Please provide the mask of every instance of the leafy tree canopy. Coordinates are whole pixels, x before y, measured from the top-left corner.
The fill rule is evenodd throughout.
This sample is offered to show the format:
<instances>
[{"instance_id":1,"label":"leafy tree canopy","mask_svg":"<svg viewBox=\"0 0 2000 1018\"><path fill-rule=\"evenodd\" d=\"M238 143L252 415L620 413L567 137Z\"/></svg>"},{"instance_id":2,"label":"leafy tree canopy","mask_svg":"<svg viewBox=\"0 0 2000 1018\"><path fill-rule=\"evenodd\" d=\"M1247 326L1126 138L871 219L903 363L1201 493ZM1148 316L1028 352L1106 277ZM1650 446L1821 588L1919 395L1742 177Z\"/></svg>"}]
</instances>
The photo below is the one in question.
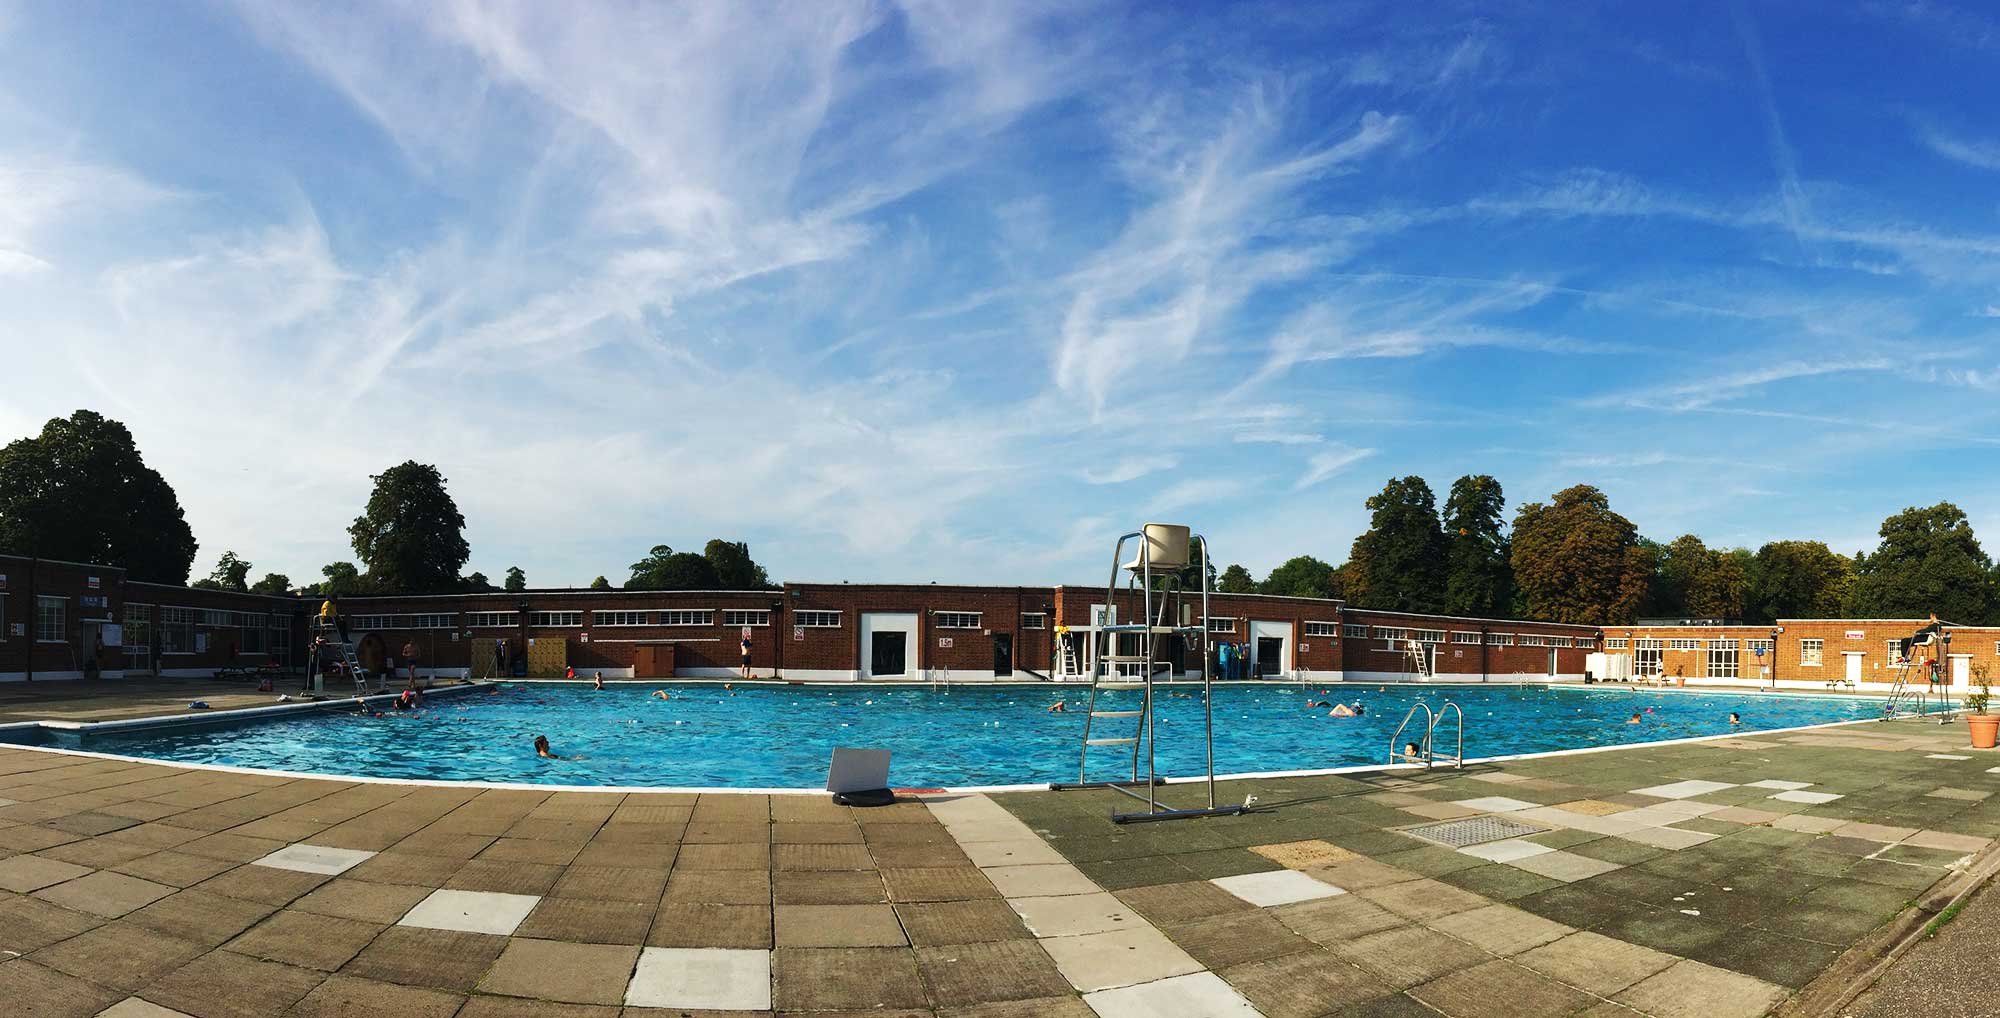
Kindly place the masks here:
<instances>
[{"instance_id":1,"label":"leafy tree canopy","mask_svg":"<svg viewBox=\"0 0 2000 1018\"><path fill-rule=\"evenodd\" d=\"M1963 625L1987 622L1994 610L1993 564L1976 539L1966 514L1951 502L1941 502L1931 507L1906 509L1882 522L1879 547L1858 566L1847 610L1858 617L1887 618L1923 618L1933 611L1943 619Z\"/></svg>"},{"instance_id":2,"label":"leafy tree canopy","mask_svg":"<svg viewBox=\"0 0 2000 1018\"><path fill-rule=\"evenodd\" d=\"M489 592L495 590L488 578L483 572L476 571L463 578L462 585L464 589L474 592Z\"/></svg>"},{"instance_id":3,"label":"leafy tree canopy","mask_svg":"<svg viewBox=\"0 0 2000 1018\"><path fill-rule=\"evenodd\" d=\"M124 567L132 580L174 584L186 583L198 546L173 490L159 473L146 466L127 427L90 410L78 410L67 418L50 419L37 437L19 439L0 449L0 547L27 554Z\"/></svg>"},{"instance_id":4,"label":"leafy tree canopy","mask_svg":"<svg viewBox=\"0 0 2000 1018\"><path fill-rule=\"evenodd\" d=\"M335 562L322 567L323 582L316 584L311 592L319 596L333 595L342 596L366 593L370 590L367 578L362 576L355 564L348 562Z\"/></svg>"},{"instance_id":5,"label":"leafy tree canopy","mask_svg":"<svg viewBox=\"0 0 2000 1018\"><path fill-rule=\"evenodd\" d=\"M509 592L520 592L526 589L525 573L519 566L510 566L506 573L504 580L504 589Z\"/></svg>"},{"instance_id":6,"label":"leafy tree canopy","mask_svg":"<svg viewBox=\"0 0 2000 1018\"><path fill-rule=\"evenodd\" d=\"M1512 606L1512 580L1508 543L1503 528L1504 496L1500 483L1489 475L1467 475L1454 482L1445 505L1442 522L1446 549L1446 575L1442 609L1449 614L1475 616L1505 615Z\"/></svg>"},{"instance_id":7,"label":"leafy tree canopy","mask_svg":"<svg viewBox=\"0 0 2000 1018\"><path fill-rule=\"evenodd\" d=\"M1746 616L1749 566L1753 560L1748 551L1711 549L1697 536L1688 533L1657 549L1652 584L1646 604L1647 610L1665 617L1714 617L1740 619Z\"/></svg>"},{"instance_id":8,"label":"leafy tree canopy","mask_svg":"<svg viewBox=\"0 0 2000 1018\"><path fill-rule=\"evenodd\" d=\"M1820 541L1778 541L1765 544L1756 553L1751 567L1746 619L1767 624L1781 618L1838 618L1843 612L1854 578L1852 563Z\"/></svg>"},{"instance_id":9,"label":"leafy tree canopy","mask_svg":"<svg viewBox=\"0 0 2000 1018\"><path fill-rule=\"evenodd\" d=\"M280 573L270 572L250 587L250 592L275 596L284 596L290 593L292 586L288 576Z\"/></svg>"},{"instance_id":10,"label":"leafy tree canopy","mask_svg":"<svg viewBox=\"0 0 2000 1018\"><path fill-rule=\"evenodd\" d=\"M718 589L735 590L768 589L771 585L766 569L751 559L747 543L711 539L704 547L703 555L717 576Z\"/></svg>"},{"instance_id":11,"label":"leafy tree canopy","mask_svg":"<svg viewBox=\"0 0 2000 1018\"><path fill-rule=\"evenodd\" d=\"M591 582L589 589L595 591L608 590L612 589L611 585L605 576L600 575Z\"/></svg>"},{"instance_id":12,"label":"leafy tree canopy","mask_svg":"<svg viewBox=\"0 0 2000 1018\"><path fill-rule=\"evenodd\" d=\"M1415 475L1389 481L1381 493L1369 498L1366 504L1372 514L1370 529L1355 539L1349 561L1364 573L1363 586L1367 593L1366 607L1396 611L1433 612L1442 608L1445 579L1445 548L1433 492L1422 478Z\"/></svg>"},{"instance_id":13,"label":"leafy tree canopy","mask_svg":"<svg viewBox=\"0 0 2000 1018\"><path fill-rule=\"evenodd\" d=\"M233 551L225 551L208 578L195 582L192 587L242 592L249 590L247 580L252 564L236 555Z\"/></svg>"},{"instance_id":14,"label":"leafy tree canopy","mask_svg":"<svg viewBox=\"0 0 2000 1018\"><path fill-rule=\"evenodd\" d=\"M1258 585L1247 569L1239 564L1232 564L1221 572L1215 590L1225 593L1255 593Z\"/></svg>"},{"instance_id":15,"label":"leafy tree canopy","mask_svg":"<svg viewBox=\"0 0 2000 1018\"><path fill-rule=\"evenodd\" d=\"M445 480L434 466L407 461L371 478L375 485L363 514L349 527L353 547L375 587L385 593L430 592L454 589L470 551L463 534L465 520L445 488Z\"/></svg>"},{"instance_id":16,"label":"leafy tree canopy","mask_svg":"<svg viewBox=\"0 0 2000 1018\"><path fill-rule=\"evenodd\" d=\"M1298 597L1331 598L1337 596L1334 569L1327 563L1311 556L1301 555L1290 559L1274 569L1258 587L1260 593Z\"/></svg>"},{"instance_id":17,"label":"leafy tree canopy","mask_svg":"<svg viewBox=\"0 0 2000 1018\"><path fill-rule=\"evenodd\" d=\"M1577 485L1557 493L1550 504L1528 503L1519 509L1513 526L1510 563L1529 618L1575 624L1605 625L1629 622L1646 593L1652 569L1651 557L1640 545L1634 525L1611 509L1602 491L1587 485Z\"/></svg>"}]
</instances>

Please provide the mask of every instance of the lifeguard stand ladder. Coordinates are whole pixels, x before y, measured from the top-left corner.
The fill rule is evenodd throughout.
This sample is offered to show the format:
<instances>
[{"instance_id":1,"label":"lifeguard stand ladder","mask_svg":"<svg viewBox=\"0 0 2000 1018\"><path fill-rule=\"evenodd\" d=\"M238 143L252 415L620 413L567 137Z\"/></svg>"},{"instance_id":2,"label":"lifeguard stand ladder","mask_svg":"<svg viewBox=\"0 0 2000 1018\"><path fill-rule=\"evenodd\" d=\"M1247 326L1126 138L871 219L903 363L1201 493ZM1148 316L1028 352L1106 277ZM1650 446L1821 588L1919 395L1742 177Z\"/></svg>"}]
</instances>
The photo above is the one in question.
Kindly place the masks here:
<instances>
[{"instance_id":1,"label":"lifeguard stand ladder","mask_svg":"<svg viewBox=\"0 0 2000 1018\"><path fill-rule=\"evenodd\" d=\"M1431 655L1426 644L1414 639L1407 642L1406 653L1411 660L1418 681L1429 682L1436 676L1431 661Z\"/></svg>"},{"instance_id":2,"label":"lifeguard stand ladder","mask_svg":"<svg viewBox=\"0 0 2000 1018\"><path fill-rule=\"evenodd\" d=\"M1106 653L1097 654L1091 668L1091 690L1080 749L1079 778L1076 783L1051 783L1052 790L1107 788L1145 803L1146 811L1111 815L1116 824L1242 814L1248 805L1218 806L1216 802L1213 739L1212 679L1208 656L1209 564L1205 539L1183 526L1148 523L1140 531L1121 535L1116 543L1106 598L1107 619L1097 630L1107 639ZM1208 807L1181 810L1160 804L1157 789L1166 782L1157 771L1154 679L1164 661L1163 652L1175 636L1185 641L1200 636ZM1088 752L1093 746L1131 746L1131 781L1088 781ZM1197 541L1202 549L1198 570L1202 611L1199 625L1174 625L1175 610L1189 591L1183 589L1179 574L1190 565L1190 546ZM1109 613L1116 608L1121 570L1127 575L1127 589L1141 609L1140 622L1114 623ZM1100 692L1142 690L1144 696L1138 710L1120 707L1099 709ZM1103 737L1096 733L1098 719L1134 718L1130 736ZM1120 637L1127 634L1137 637L1138 654L1120 654ZM1132 560L1123 562L1126 542L1136 538L1140 543ZM1122 664L1141 666L1137 677L1121 674ZM1145 777L1140 776L1141 745L1145 756Z\"/></svg>"},{"instance_id":3,"label":"lifeguard stand ladder","mask_svg":"<svg viewBox=\"0 0 2000 1018\"><path fill-rule=\"evenodd\" d=\"M314 616L312 620L313 635L321 639L326 646L335 650L354 684L355 696L366 693L366 683L352 644L342 637L335 622L324 616ZM324 659L317 650L309 664L312 692L323 694L325 673ZM386 689L386 675L383 680L382 688Z\"/></svg>"},{"instance_id":4,"label":"lifeguard stand ladder","mask_svg":"<svg viewBox=\"0 0 2000 1018\"><path fill-rule=\"evenodd\" d=\"M1932 687L1928 668L1919 668L1915 653L1918 647L1934 647L1928 665L1943 670L1949 639L1941 625L1934 629L1928 626L1901 642L1896 677L1883 708L1882 721L1911 715L1924 716L1928 714ZM1953 721L1948 675L1945 675L1945 691L1940 694L1938 703L1942 713L1938 715L1938 724ZM1911 683L1913 672L1921 680L1921 684Z\"/></svg>"}]
</instances>

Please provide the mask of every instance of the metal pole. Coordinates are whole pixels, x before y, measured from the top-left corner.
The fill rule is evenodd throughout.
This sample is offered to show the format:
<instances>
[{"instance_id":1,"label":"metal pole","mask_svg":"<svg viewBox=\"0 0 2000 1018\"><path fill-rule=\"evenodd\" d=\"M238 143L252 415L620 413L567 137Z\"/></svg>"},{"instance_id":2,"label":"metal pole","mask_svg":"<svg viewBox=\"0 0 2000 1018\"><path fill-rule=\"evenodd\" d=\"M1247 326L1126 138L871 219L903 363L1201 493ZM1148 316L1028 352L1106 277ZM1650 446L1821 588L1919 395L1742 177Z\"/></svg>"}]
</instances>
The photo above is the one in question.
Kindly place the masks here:
<instances>
[{"instance_id":1,"label":"metal pole","mask_svg":"<svg viewBox=\"0 0 2000 1018\"><path fill-rule=\"evenodd\" d=\"M1208 633L1209 588L1208 579L1209 562L1206 552L1206 541L1204 536L1199 538L1201 546L1201 576L1203 611L1203 647L1202 662L1204 694L1206 762L1209 808L1213 810L1216 806L1213 754L1212 693L1207 653Z\"/></svg>"},{"instance_id":2,"label":"metal pole","mask_svg":"<svg viewBox=\"0 0 2000 1018\"><path fill-rule=\"evenodd\" d=\"M1151 607L1151 583L1150 538L1141 536L1142 615L1144 644L1146 652L1144 665L1145 722L1150 812L1158 813L1159 808L1157 797L1156 734L1154 715L1152 618Z\"/></svg>"}]
</instances>

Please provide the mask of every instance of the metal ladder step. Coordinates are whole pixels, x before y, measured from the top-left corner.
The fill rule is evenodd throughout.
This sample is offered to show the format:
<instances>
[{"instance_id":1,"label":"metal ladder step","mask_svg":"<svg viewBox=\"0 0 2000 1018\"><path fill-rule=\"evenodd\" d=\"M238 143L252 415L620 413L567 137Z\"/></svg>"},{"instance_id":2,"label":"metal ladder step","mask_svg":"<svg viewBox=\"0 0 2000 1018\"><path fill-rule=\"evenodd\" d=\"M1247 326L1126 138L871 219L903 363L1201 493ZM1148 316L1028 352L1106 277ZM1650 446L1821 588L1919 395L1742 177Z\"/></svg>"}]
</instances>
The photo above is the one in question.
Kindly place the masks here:
<instances>
[{"instance_id":1,"label":"metal ladder step","mask_svg":"<svg viewBox=\"0 0 2000 1018\"><path fill-rule=\"evenodd\" d=\"M1135 717L1143 714L1143 710L1124 710L1120 711L1090 711L1090 716L1096 718L1110 718Z\"/></svg>"},{"instance_id":2,"label":"metal ladder step","mask_svg":"<svg viewBox=\"0 0 2000 1018\"><path fill-rule=\"evenodd\" d=\"M1142 681L1100 681L1095 684L1095 688L1101 690L1135 690L1145 688L1147 684Z\"/></svg>"},{"instance_id":3,"label":"metal ladder step","mask_svg":"<svg viewBox=\"0 0 2000 1018\"><path fill-rule=\"evenodd\" d=\"M1109 738L1089 739L1085 740L1085 745L1094 746L1129 745L1139 742L1139 737L1128 737L1126 738Z\"/></svg>"}]
</instances>

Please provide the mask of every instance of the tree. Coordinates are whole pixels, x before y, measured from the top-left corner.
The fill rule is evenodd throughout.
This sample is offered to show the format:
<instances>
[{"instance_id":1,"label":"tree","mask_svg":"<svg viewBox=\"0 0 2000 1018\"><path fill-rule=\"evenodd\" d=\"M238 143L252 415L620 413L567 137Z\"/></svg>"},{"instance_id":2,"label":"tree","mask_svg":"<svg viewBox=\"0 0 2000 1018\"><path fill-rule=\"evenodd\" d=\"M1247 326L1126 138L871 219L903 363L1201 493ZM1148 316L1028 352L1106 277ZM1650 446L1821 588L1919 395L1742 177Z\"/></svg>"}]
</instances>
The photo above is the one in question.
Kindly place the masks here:
<instances>
[{"instance_id":1,"label":"tree","mask_svg":"<svg viewBox=\"0 0 2000 1018\"><path fill-rule=\"evenodd\" d=\"M1215 589L1223 593L1255 593L1258 585L1246 568L1239 564L1230 564L1221 574Z\"/></svg>"},{"instance_id":2,"label":"tree","mask_svg":"<svg viewBox=\"0 0 2000 1018\"><path fill-rule=\"evenodd\" d=\"M365 578L361 576L357 567L352 562L335 562L322 567L321 572L325 578L323 582L317 585L316 594L323 596L330 595L341 596L365 592L367 585Z\"/></svg>"},{"instance_id":3,"label":"tree","mask_svg":"<svg viewBox=\"0 0 2000 1018\"><path fill-rule=\"evenodd\" d=\"M505 575L504 582L504 589L508 592L520 592L526 589L525 573L519 566L510 566Z\"/></svg>"},{"instance_id":4,"label":"tree","mask_svg":"<svg viewBox=\"0 0 2000 1018\"><path fill-rule=\"evenodd\" d=\"M1745 618L1766 624L1778 619L1833 618L1842 614L1854 578L1852 563L1820 541L1778 541L1765 544L1755 553L1750 572Z\"/></svg>"},{"instance_id":5,"label":"tree","mask_svg":"<svg viewBox=\"0 0 2000 1018\"><path fill-rule=\"evenodd\" d=\"M740 590L766 589L771 585L765 569L751 558L746 543L711 539L704 547L703 555L718 578L719 589Z\"/></svg>"},{"instance_id":6,"label":"tree","mask_svg":"<svg viewBox=\"0 0 2000 1018\"><path fill-rule=\"evenodd\" d=\"M191 584L197 588L243 592L248 590L247 580L252 564L236 555L233 551L225 551L208 578Z\"/></svg>"},{"instance_id":7,"label":"tree","mask_svg":"<svg viewBox=\"0 0 2000 1018\"><path fill-rule=\"evenodd\" d=\"M663 570L666 563L675 553L670 546L662 544L653 546L646 558L632 564L629 568L632 576L622 585L627 589L659 589L653 581Z\"/></svg>"},{"instance_id":8,"label":"tree","mask_svg":"<svg viewBox=\"0 0 2000 1018\"><path fill-rule=\"evenodd\" d=\"M1445 550L1433 492L1422 478L1415 475L1389 481L1381 493L1366 500L1372 514L1370 528L1354 540L1350 560L1361 564L1363 584L1368 593L1367 607L1394 611L1435 612L1442 606L1445 586Z\"/></svg>"},{"instance_id":9,"label":"tree","mask_svg":"<svg viewBox=\"0 0 2000 1018\"><path fill-rule=\"evenodd\" d=\"M1708 548L1699 537L1690 534L1681 536L1658 550L1647 605L1649 611L1664 617L1744 618L1746 610L1750 553L1741 549L1717 550Z\"/></svg>"},{"instance_id":10,"label":"tree","mask_svg":"<svg viewBox=\"0 0 2000 1018\"><path fill-rule=\"evenodd\" d=\"M445 480L434 466L407 461L373 477L375 485L363 514L355 519L349 530L355 552L366 568L373 585L385 593L431 592L453 590L470 551L463 534L465 520L445 488Z\"/></svg>"},{"instance_id":11,"label":"tree","mask_svg":"<svg viewBox=\"0 0 2000 1018\"><path fill-rule=\"evenodd\" d=\"M1611 509L1602 491L1587 485L1578 485L1557 493L1550 504L1530 503L1519 507L1512 530L1510 562L1528 617L1546 621L1593 625L1628 623L1646 593L1652 569L1649 553L1640 546L1634 525Z\"/></svg>"},{"instance_id":12,"label":"tree","mask_svg":"<svg viewBox=\"0 0 2000 1018\"><path fill-rule=\"evenodd\" d=\"M198 547L172 487L144 462L126 426L89 410L78 410L69 417L48 420L38 437L19 439L0 449L0 548L39 556L125 567L129 579L177 585L186 581Z\"/></svg>"},{"instance_id":13,"label":"tree","mask_svg":"<svg viewBox=\"0 0 2000 1018\"><path fill-rule=\"evenodd\" d=\"M1503 531L1504 494L1498 480L1488 475L1467 475L1454 482L1446 501L1442 522L1446 545L1445 586L1442 610L1448 614L1472 616L1504 616L1512 606L1512 580L1507 539Z\"/></svg>"},{"instance_id":14,"label":"tree","mask_svg":"<svg viewBox=\"0 0 2000 1018\"><path fill-rule=\"evenodd\" d=\"M1337 596L1333 567L1317 558L1302 555L1290 559L1273 570L1258 587L1259 593L1297 597L1330 598Z\"/></svg>"},{"instance_id":15,"label":"tree","mask_svg":"<svg viewBox=\"0 0 2000 1018\"><path fill-rule=\"evenodd\" d=\"M476 571L463 578L462 585L465 590L476 592L489 592L495 590L486 576L483 572Z\"/></svg>"},{"instance_id":16,"label":"tree","mask_svg":"<svg viewBox=\"0 0 2000 1018\"><path fill-rule=\"evenodd\" d=\"M589 589L595 591L600 591L613 589L606 576L600 575L590 583Z\"/></svg>"},{"instance_id":17,"label":"tree","mask_svg":"<svg viewBox=\"0 0 2000 1018\"><path fill-rule=\"evenodd\" d=\"M1993 564L1979 544L1964 512L1948 501L1926 508L1908 508L1882 522L1879 547L1857 568L1848 609L1854 616L1868 618L1923 618L1933 611L1944 620L1961 624L1978 624L1987 620L1994 609Z\"/></svg>"},{"instance_id":18,"label":"tree","mask_svg":"<svg viewBox=\"0 0 2000 1018\"><path fill-rule=\"evenodd\" d=\"M253 593L277 596L284 596L290 594L292 585L287 575L273 572L267 574L248 589Z\"/></svg>"}]
</instances>

